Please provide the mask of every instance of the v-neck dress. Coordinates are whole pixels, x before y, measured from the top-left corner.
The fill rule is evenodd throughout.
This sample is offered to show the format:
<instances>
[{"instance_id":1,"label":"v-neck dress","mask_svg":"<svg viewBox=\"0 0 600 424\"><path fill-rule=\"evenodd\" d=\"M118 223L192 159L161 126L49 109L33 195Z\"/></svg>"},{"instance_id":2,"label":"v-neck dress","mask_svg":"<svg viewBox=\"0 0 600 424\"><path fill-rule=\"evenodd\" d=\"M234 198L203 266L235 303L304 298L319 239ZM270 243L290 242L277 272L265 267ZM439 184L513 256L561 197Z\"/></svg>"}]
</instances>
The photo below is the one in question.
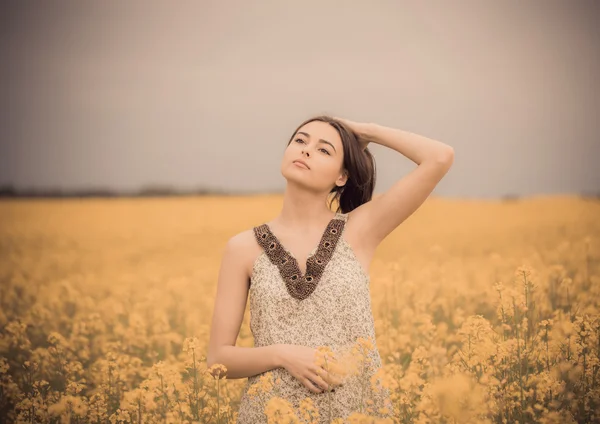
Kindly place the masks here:
<instances>
[{"instance_id":1,"label":"v-neck dress","mask_svg":"<svg viewBox=\"0 0 600 424\"><path fill-rule=\"evenodd\" d=\"M392 417L393 411L388 390L381 386L381 378L373 375L382 367L381 357L377 348L370 296L370 279L343 236L348 214L337 213L327 226L317 247L308 256L304 274L299 268L295 257L282 245L266 223L253 228L255 238L263 250L254 262L249 289L250 325L255 347L283 344L301 345L314 348L327 347L343 365L357 346L367 347L362 356L353 354L352 358L362 358L346 376L344 383L332 392L313 393L295 377L282 367L249 377L242 393L237 420L237 424L256 424L267 423L266 407L275 408L282 403L268 401L276 396L288 402L299 418L307 408L306 397L312 401L319 414L318 423L325 423L334 418L346 419L353 411L379 417Z\"/></svg>"}]
</instances>

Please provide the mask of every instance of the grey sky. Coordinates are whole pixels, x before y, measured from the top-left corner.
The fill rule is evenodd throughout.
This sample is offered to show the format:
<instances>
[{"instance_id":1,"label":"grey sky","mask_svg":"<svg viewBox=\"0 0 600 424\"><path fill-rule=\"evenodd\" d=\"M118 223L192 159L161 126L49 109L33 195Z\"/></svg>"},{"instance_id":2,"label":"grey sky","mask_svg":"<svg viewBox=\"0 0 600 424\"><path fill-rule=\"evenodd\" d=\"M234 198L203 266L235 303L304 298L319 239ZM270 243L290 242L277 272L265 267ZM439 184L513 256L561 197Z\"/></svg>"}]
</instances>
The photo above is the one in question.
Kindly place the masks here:
<instances>
[{"instance_id":1,"label":"grey sky","mask_svg":"<svg viewBox=\"0 0 600 424\"><path fill-rule=\"evenodd\" d=\"M2 2L0 9L2 99L0 103L0 184L12 184L19 188L74 188L97 187L131 190L154 183L184 188L204 187L256 192L281 190L286 182L278 171L286 141L297 124L313 114L325 113L397 127L441 140L455 148L455 165L435 191L438 195L464 197L599 192L600 184L600 2L551 0L507 1L484 0L420 1L200 1L191 2L106 1ZM372 146L378 169L377 193L383 191L416 165L397 153L381 146Z\"/></svg>"}]
</instances>

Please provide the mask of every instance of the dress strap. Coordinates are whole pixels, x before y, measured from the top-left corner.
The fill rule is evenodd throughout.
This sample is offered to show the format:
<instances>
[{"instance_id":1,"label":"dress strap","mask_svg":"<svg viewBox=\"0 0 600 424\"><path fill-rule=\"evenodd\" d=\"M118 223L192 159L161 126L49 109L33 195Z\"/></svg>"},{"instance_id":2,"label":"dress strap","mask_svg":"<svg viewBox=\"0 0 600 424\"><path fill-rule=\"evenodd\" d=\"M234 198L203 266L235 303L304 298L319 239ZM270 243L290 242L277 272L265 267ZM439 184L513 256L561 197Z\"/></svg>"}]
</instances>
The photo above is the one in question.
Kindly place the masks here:
<instances>
[{"instance_id":1,"label":"dress strap","mask_svg":"<svg viewBox=\"0 0 600 424\"><path fill-rule=\"evenodd\" d=\"M347 222L348 218L348 213L345 213L337 212L335 216L335 219L339 219L345 221L343 222Z\"/></svg>"}]
</instances>

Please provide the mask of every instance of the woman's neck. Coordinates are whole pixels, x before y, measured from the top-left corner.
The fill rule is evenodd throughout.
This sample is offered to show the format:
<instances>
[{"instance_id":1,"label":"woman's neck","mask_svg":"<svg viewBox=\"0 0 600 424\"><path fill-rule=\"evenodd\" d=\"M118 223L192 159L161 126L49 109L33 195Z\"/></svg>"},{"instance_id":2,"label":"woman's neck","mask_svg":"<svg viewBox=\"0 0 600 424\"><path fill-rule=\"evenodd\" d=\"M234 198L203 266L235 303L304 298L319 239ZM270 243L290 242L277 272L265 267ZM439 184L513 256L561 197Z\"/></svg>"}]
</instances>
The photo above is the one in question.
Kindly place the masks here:
<instances>
[{"instance_id":1,"label":"woman's neck","mask_svg":"<svg viewBox=\"0 0 600 424\"><path fill-rule=\"evenodd\" d=\"M280 214L273 220L283 227L296 229L300 231L311 231L316 228L320 228L327 224L336 214L329 209L327 203L327 196L322 193L312 192L291 184L288 184L284 193L283 204Z\"/></svg>"}]
</instances>

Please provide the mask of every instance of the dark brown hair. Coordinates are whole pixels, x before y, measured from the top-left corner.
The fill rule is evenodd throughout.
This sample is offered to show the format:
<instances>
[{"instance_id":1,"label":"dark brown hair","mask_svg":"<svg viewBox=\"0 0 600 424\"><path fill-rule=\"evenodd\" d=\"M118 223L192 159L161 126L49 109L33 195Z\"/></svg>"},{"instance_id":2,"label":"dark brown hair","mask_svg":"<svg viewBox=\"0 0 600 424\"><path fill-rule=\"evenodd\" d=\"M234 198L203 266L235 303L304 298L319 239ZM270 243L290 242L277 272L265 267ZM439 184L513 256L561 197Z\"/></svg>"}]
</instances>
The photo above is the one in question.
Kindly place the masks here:
<instances>
[{"instance_id":1,"label":"dark brown hair","mask_svg":"<svg viewBox=\"0 0 600 424\"><path fill-rule=\"evenodd\" d=\"M338 206L336 212L347 213L367 202L371 200L374 191L376 176L375 160L368 148L362 150L360 143L360 136L351 130L348 126L328 115L320 115L308 119L299 125L293 133L287 144L291 143L296 133L306 124L313 121L319 121L327 123L336 129L342 140L344 156L343 167L348 173L347 183L341 187L336 185L331 189L330 194L333 194L329 204L330 209L334 201L338 200Z\"/></svg>"}]
</instances>

